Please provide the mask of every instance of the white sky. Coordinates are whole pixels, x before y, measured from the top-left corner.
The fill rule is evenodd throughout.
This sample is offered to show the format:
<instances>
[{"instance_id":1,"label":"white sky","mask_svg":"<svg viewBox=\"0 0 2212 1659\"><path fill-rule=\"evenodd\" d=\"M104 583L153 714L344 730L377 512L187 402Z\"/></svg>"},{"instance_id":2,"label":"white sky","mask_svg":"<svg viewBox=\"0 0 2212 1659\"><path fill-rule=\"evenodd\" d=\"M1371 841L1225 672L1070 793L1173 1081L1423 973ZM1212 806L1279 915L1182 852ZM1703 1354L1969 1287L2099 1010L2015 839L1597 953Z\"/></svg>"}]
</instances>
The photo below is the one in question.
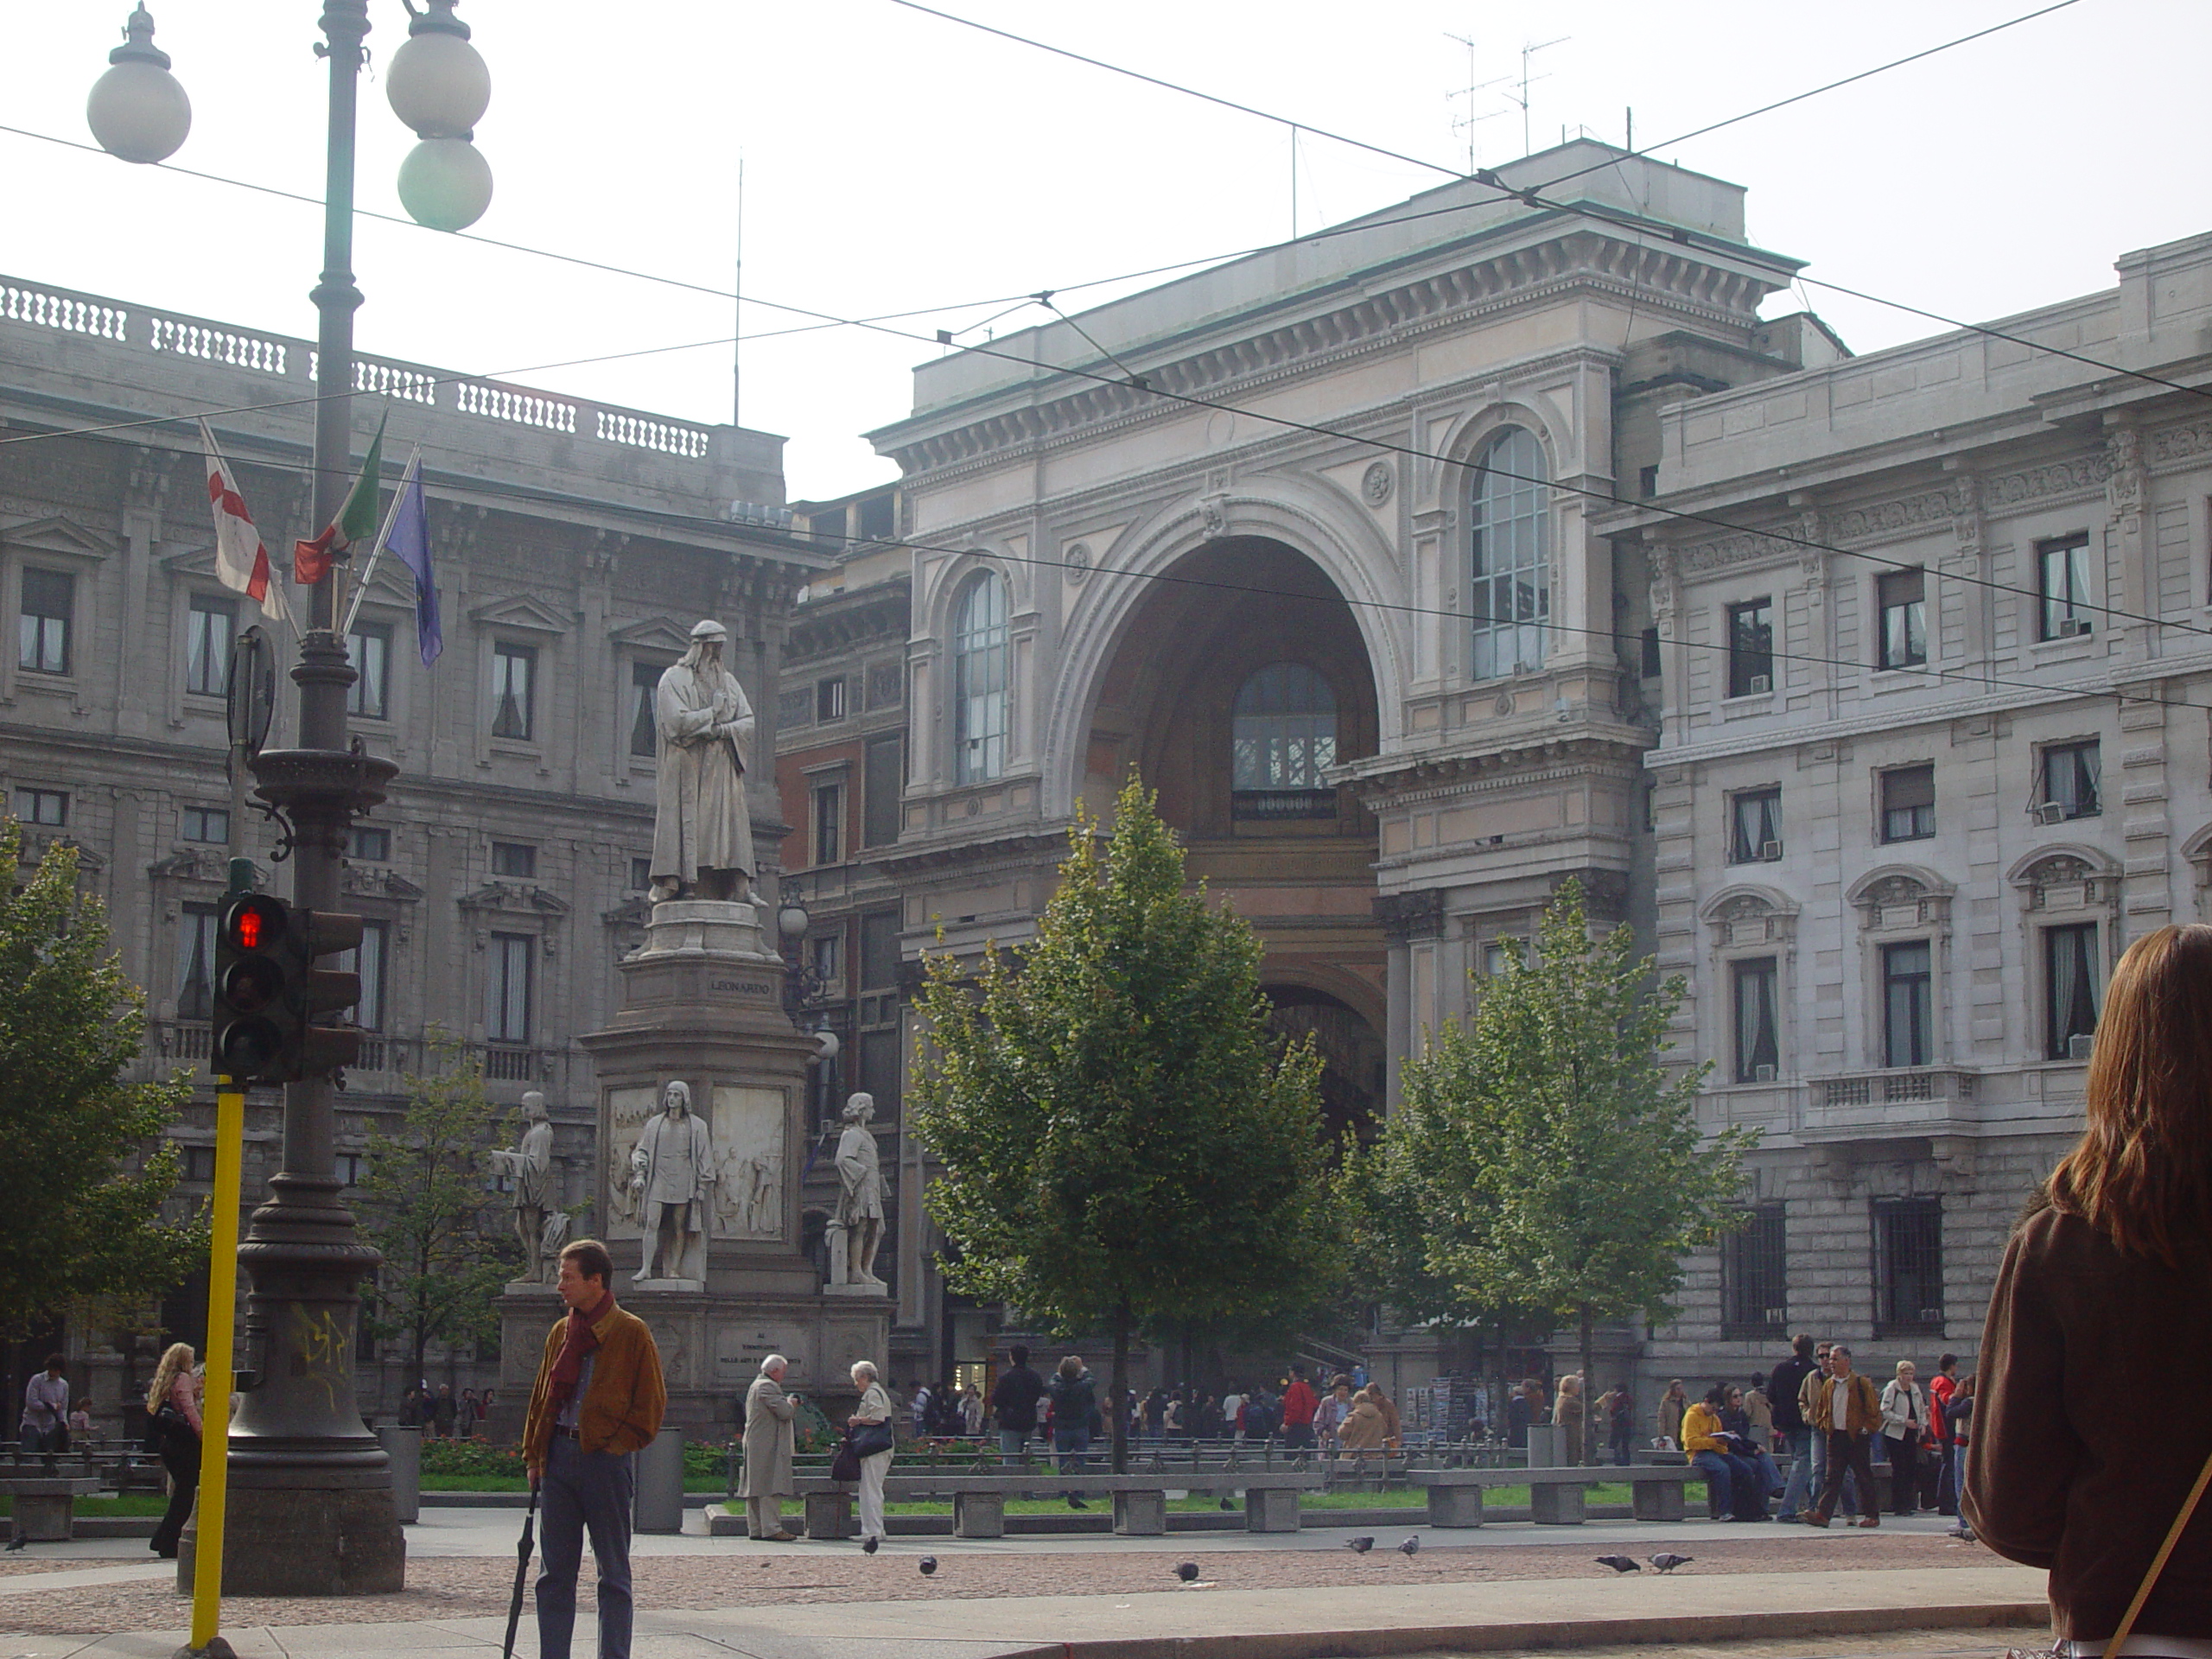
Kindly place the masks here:
<instances>
[{"instance_id":1,"label":"white sky","mask_svg":"<svg viewBox=\"0 0 2212 1659\"><path fill-rule=\"evenodd\" d=\"M477 138L498 181L480 234L727 290L735 248L735 162L746 158L746 292L846 316L943 307L897 325L929 340L1048 287L1071 308L1125 290L1077 283L1281 239L1292 228L1292 143L1282 129L874 1L463 0L495 90ZM1748 186L1751 238L1811 263L1808 274L1975 321L2110 286L2119 253L2212 228L2202 167L2204 67L2212 60L2212 7L2199 0L2080 0L2070 10L1659 154ZM1468 51L1446 31L1477 39L1475 79L1517 74L1522 44L1569 37L1535 55L1529 124L1538 149L1578 125L1618 143L1627 106L1644 145L2033 9L2037 0L1873 0L1751 9L1707 0L1389 0L1373 7L1255 0L941 0L949 10L1402 151L1464 166ZM357 233L360 349L708 421L730 418L728 345L565 369L547 363L728 338L729 301L365 220ZM0 132L8 209L0 217L0 272L251 327L312 336L320 211ZM324 117L314 0L149 0L194 107L194 130L175 165L320 195ZM842 328L753 340L745 347L744 423L786 435L792 497L841 494L895 475L857 435L906 412L910 368L935 346ZM0 68L0 123L87 143L82 108L130 0L13 1ZM1309 137L1298 143L1298 226L1306 230L1400 200L1441 178ZM372 79L363 86L359 204L397 214L393 175L411 140ZM1859 351L1936 332L1923 320L1814 290L1810 302ZM1476 94L1478 159L1491 166L1522 153L1522 116L1496 86ZM404 38L399 0L371 0L378 62ZM798 321L748 302L748 334Z\"/></svg>"}]
</instances>

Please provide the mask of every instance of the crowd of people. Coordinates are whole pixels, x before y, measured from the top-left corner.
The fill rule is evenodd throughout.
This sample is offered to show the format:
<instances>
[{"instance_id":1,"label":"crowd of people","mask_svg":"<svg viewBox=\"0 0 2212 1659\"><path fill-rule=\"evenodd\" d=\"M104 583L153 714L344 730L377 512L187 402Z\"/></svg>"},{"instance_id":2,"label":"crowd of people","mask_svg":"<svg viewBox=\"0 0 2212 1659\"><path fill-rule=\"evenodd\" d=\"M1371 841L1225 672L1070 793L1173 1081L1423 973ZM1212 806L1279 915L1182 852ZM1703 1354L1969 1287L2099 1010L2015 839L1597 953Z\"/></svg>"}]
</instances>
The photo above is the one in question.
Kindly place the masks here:
<instances>
[{"instance_id":1,"label":"crowd of people","mask_svg":"<svg viewBox=\"0 0 2212 1659\"><path fill-rule=\"evenodd\" d=\"M493 1390L464 1388L457 1398L449 1384L440 1383L434 1391L426 1383L405 1390L397 1418L400 1427L420 1427L427 1439L467 1439L475 1437L493 1407Z\"/></svg>"}]
</instances>

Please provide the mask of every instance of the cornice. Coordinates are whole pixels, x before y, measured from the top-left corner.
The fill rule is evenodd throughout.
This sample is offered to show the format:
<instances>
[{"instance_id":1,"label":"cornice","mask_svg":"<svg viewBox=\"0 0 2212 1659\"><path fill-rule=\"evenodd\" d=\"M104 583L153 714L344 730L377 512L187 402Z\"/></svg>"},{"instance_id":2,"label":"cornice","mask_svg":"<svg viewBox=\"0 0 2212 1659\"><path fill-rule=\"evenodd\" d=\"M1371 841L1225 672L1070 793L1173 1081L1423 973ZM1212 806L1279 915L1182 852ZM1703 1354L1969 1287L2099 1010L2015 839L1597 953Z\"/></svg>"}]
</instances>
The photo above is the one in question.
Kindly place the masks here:
<instances>
[{"instance_id":1,"label":"cornice","mask_svg":"<svg viewBox=\"0 0 2212 1659\"><path fill-rule=\"evenodd\" d=\"M909 480L925 477L931 486L951 481L978 461L990 465L1074 440L1091 442L1137 420L1154 420L1186 407L1179 399L1244 395L1383 349L1396 349L1427 334L1580 288L1611 293L1637 306L1723 327L1753 327L1757 305L1773 285L1672 251L1648 247L1584 228L1363 296L1328 312L1194 351L1142 374L1146 390L1122 383L1070 382L1066 371L1049 372L1060 384L1038 401L999 410L941 430L900 441L897 425L879 435ZM1016 383L988 396L1009 400L1037 383Z\"/></svg>"},{"instance_id":2,"label":"cornice","mask_svg":"<svg viewBox=\"0 0 2212 1659\"><path fill-rule=\"evenodd\" d=\"M1039 855L1052 852L1053 863L1065 856L1067 838L1064 826L1046 829L1010 830L965 840L936 842L875 860L874 866L895 880L918 880L958 869L963 874L1010 872L1036 868Z\"/></svg>"},{"instance_id":3,"label":"cornice","mask_svg":"<svg viewBox=\"0 0 2212 1659\"><path fill-rule=\"evenodd\" d=\"M1599 769L1611 769L1628 778L1643 766L1645 738L1628 728L1611 733L1582 731L1500 740L1492 746L1448 752L1398 753L1372 757L1334 774L1371 809L1385 804L1395 808L1546 782L1564 781Z\"/></svg>"}]
</instances>

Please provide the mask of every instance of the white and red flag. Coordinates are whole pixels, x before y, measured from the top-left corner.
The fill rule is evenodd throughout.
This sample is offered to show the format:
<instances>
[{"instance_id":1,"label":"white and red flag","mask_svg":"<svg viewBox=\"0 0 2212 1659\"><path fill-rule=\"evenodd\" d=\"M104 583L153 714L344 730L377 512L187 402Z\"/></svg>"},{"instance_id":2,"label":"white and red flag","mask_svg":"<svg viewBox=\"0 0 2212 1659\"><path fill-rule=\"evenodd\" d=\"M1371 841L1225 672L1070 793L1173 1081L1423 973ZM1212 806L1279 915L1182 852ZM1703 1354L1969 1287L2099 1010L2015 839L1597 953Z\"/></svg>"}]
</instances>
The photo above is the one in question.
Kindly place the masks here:
<instances>
[{"instance_id":1,"label":"white and red flag","mask_svg":"<svg viewBox=\"0 0 2212 1659\"><path fill-rule=\"evenodd\" d=\"M255 599L265 615L289 622L281 578L273 574L270 560L227 462L218 448L211 430L203 418L200 423L206 454L209 492L216 534L215 563L218 577L226 587Z\"/></svg>"}]
</instances>

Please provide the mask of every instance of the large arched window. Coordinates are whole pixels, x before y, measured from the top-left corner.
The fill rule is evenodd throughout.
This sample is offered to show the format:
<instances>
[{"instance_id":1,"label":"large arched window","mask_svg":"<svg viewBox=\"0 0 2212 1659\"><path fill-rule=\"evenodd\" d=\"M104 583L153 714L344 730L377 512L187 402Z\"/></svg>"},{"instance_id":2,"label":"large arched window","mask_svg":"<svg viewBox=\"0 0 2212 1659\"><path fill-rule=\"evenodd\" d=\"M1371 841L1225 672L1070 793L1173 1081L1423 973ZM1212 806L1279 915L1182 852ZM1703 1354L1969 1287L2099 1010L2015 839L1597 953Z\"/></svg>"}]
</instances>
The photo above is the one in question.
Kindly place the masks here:
<instances>
[{"instance_id":1,"label":"large arched window","mask_svg":"<svg viewBox=\"0 0 2212 1659\"><path fill-rule=\"evenodd\" d=\"M997 779L1004 771L1008 729L1008 683L1007 594L1003 579L989 571L976 576L960 595L955 608L953 632L956 780L963 784Z\"/></svg>"},{"instance_id":2,"label":"large arched window","mask_svg":"<svg viewBox=\"0 0 2212 1659\"><path fill-rule=\"evenodd\" d=\"M1497 435L1486 451L1472 483L1470 515L1471 638L1469 671L1474 680L1499 677L1539 669L1545 655L1549 601L1548 494L1544 454L1533 433L1514 427Z\"/></svg>"},{"instance_id":3,"label":"large arched window","mask_svg":"<svg viewBox=\"0 0 2212 1659\"><path fill-rule=\"evenodd\" d=\"M1232 719L1234 816L1242 819L1332 816L1335 791L1324 781L1324 772L1337 763L1337 703L1326 680L1312 668L1295 663L1279 663L1259 670L1244 683L1234 703Z\"/></svg>"}]
</instances>

